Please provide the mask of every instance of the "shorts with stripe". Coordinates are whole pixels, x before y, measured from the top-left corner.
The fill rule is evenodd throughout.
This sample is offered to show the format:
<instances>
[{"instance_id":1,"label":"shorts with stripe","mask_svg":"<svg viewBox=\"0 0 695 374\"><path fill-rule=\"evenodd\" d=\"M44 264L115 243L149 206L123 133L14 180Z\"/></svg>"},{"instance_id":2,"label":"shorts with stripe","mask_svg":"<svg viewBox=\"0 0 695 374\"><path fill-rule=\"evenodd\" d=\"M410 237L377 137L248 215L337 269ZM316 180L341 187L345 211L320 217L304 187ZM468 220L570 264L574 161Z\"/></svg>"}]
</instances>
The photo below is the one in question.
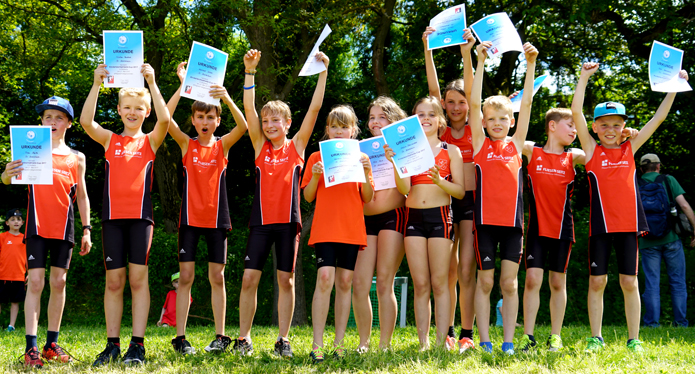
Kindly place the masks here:
<instances>
[{"instance_id":1,"label":"shorts with stripe","mask_svg":"<svg viewBox=\"0 0 695 374\"><path fill-rule=\"evenodd\" d=\"M453 214L453 222L458 223L465 220L472 221L474 218L474 211L475 207L474 196L475 191L466 191L463 199L457 199L452 197L452 202L451 206Z\"/></svg>"},{"instance_id":2,"label":"shorts with stripe","mask_svg":"<svg viewBox=\"0 0 695 374\"><path fill-rule=\"evenodd\" d=\"M590 274L595 276L608 274L608 264L610 257L611 247L615 248L616 256L618 263L619 274L628 275L637 275L638 271L638 260L639 250L637 232L620 232L616 233L598 234L589 237L589 262Z\"/></svg>"},{"instance_id":3,"label":"shorts with stripe","mask_svg":"<svg viewBox=\"0 0 695 374\"><path fill-rule=\"evenodd\" d=\"M317 263L317 268L328 266L337 267L352 271L354 271L358 255L360 249L360 245L352 244L329 242L322 242L320 243L315 243L314 248L316 253Z\"/></svg>"},{"instance_id":4,"label":"shorts with stripe","mask_svg":"<svg viewBox=\"0 0 695 374\"><path fill-rule=\"evenodd\" d=\"M195 262L198 243L201 236L205 237L208 253L208 262L222 264L226 264L227 256L227 244L226 229L220 228L204 228L185 225L179 226L179 237L178 256L179 262Z\"/></svg>"},{"instance_id":5,"label":"shorts with stripe","mask_svg":"<svg viewBox=\"0 0 695 374\"><path fill-rule=\"evenodd\" d=\"M533 268L545 268L547 262L548 270L560 273L566 273L571 252L572 244L571 240L553 238L541 236L532 230L529 230L527 236L525 258L525 265L526 269Z\"/></svg>"},{"instance_id":6,"label":"shorts with stripe","mask_svg":"<svg viewBox=\"0 0 695 374\"><path fill-rule=\"evenodd\" d=\"M400 207L390 211L370 216L364 216L367 235L377 236L381 230L390 230L399 232L399 233L404 234L406 225L407 216L406 207Z\"/></svg>"},{"instance_id":7,"label":"shorts with stripe","mask_svg":"<svg viewBox=\"0 0 695 374\"><path fill-rule=\"evenodd\" d=\"M277 259L277 269L286 272L294 272L301 230L299 223L280 223L278 224L271 224L252 226L251 225L247 243L245 259L245 269L263 270L266 261L270 254L273 244L275 244L275 251Z\"/></svg>"},{"instance_id":8,"label":"shorts with stripe","mask_svg":"<svg viewBox=\"0 0 695 374\"><path fill-rule=\"evenodd\" d=\"M495 261L498 245L500 250L500 259L512 261L518 264L521 262L523 251L523 230L517 227L513 227L489 225L476 225L474 229L474 236L475 240L474 245L477 265L479 270L490 270L495 268Z\"/></svg>"},{"instance_id":9,"label":"shorts with stripe","mask_svg":"<svg viewBox=\"0 0 695 374\"><path fill-rule=\"evenodd\" d=\"M408 216L405 233L405 237L413 236L429 238L443 238L453 240L453 230L451 209L448 205L440 207L420 209L412 208L406 208Z\"/></svg>"},{"instance_id":10,"label":"shorts with stripe","mask_svg":"<svg viewBox=\"0 0 695 374\"><path fill-rule=\"evenodd\" d=\"M142 219L114 219L102 221L102 237L104 262L106 270L111 270L123 268L129 263L139 265L147 265L152 242L153 230L153 224L151 221Z\"/></svg>"},{"instance_id":11,"label":"shorts with stripe","mask_svg":"<svg viewBox=\"0 0 695 374\"><path fill-rule=\"evenodd\" d=\"M27 269L41 268L45 268L47 263L47 259L50 251L50 266L69 270L74 244L68 241L60 239L48 239L37 235L33 235L26 239Z\"/></svg>"}]
</instances>

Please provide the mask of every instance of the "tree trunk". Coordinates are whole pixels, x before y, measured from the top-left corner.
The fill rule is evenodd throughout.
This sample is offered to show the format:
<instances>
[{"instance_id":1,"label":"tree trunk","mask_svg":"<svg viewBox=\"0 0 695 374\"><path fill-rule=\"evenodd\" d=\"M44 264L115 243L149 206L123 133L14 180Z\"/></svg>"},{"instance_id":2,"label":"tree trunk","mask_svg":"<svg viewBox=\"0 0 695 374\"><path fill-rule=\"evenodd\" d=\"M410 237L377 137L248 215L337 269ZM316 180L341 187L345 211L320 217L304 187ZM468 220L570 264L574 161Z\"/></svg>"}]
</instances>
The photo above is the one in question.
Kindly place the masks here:
<instances>
[{"instance_id":1,"label":"tree trunk","mask_svg":"<svg viewBox=\"0 0 695 374\"><path fill-rule=\"evenodd\" d=\"M390 33L392 21L393 11L395 6L396 0L386 0L381 14L379 15L377 28L372 46L372 66L377 94L379 96L384 95L388 96L390 93L386 79L385 73L386 47L386 42Z\"/></svg>"}]
</instances>

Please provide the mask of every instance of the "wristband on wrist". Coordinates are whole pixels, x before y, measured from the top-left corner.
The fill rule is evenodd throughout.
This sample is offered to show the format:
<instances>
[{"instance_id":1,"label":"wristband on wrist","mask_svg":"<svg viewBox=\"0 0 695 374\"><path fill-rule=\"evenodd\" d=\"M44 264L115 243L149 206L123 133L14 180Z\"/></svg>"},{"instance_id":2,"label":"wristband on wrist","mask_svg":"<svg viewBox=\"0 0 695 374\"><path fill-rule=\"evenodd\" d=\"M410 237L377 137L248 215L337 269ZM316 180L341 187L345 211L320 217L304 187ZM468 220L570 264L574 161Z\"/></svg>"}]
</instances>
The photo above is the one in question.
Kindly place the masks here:
<instances>
[{"instance_id":1,"label":"wristband on wrist","mask_svg":"<svg viewBox=\"0 0 695 374\"><path fill-rule=\"evenodd\" d=\"M84 229L82 230L89 230L91 233L92 226L90 225L85 225L81 227Z\"/></svg>"},{"instance_id":2,"label":"wristband on wrist","mask_svg":"<svg viewBox=\"0 0 695 374\"><path fill-rule=\"evenodd\" d=\"M254 88L255 87L255 83L254 85L246 87L247 86L243 86L244 91L245 90L249 90Z\"/></svg>"},{"instance_id":3,"label":"wristband on wrist","mask_svg":"<svg viewBox=\"0 0 695 374\"><path fill-rule=\"evenodd\" d=\"M245 69L245 74L250 75L256 75L254 74L258 71L255 69Z\"/></svg>"}]
</instances>

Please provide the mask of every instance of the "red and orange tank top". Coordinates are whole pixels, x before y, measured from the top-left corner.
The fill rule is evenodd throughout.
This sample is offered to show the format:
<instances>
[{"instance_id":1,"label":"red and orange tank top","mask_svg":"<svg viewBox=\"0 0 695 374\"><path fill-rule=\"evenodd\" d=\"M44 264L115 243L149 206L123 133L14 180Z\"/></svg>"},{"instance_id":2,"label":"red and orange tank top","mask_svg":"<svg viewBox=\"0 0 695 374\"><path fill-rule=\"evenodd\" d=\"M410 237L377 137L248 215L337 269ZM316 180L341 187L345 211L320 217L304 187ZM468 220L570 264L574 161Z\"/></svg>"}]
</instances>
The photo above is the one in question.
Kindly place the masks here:
<instances>
[{"instance_id":1,"label":"red and orange tank top","mask_svg":"<svg viewBox=\"0 0 695 374\"><path fill-rule=\"evenodd\" d=\"M527 167L530 190L529 223L529 232L533 232L540 236L574 241L573 217L571 207L571 201L574 185L575 171L573 165L573 152L565 152L561 154L546 153L541 146L535 146Z\"/></svg>"},{"instance_id":2,"label":"red and orange tank top","mask_svg":"<svg viewBox=\"0 0 695 374\"><path fill-rule=\"evenodd\" d=\"M226 183L226 170L228 162L223 149L222 141L218 138L212 146L202 146L197 139L189 139L187 151L182 160L184 171L184 182L179 225L185 225L206 228L216 228L231 229L231 223L228 206Z\"/></svg>"},{"instance_id":3,"label":"red and orange tank top","mask_svg":"<svg viewBox=\"0 0 695 374\"><path fill-rule=\"evenodd\" d=\"M440 137L442 141L447 142L445 143L456 145L459 149L461 153L464 163L470 163L474 162L473 153L472 136L470 127L467 123L464 128L464 134L462 138L458 139L453 137L451 130L451 127L447 127L443 135Z\"/></svg>"},{"instance_id":4,"label":"red and orange tank top","mask_svg":"<svg viewBox=\"0 0 695 374\"><path fill-rule=\"evenodd\" d=\"M442 178L451 182L452 178L450 166L450 160L448 150L448 145L446 142L442 142L440 151L435 158L435 164L440 167L439 173ZM411 186L422 184L435 184L429 177L429 170L422 173L411 177Z\"/></svg>"},{"instance_id":5,"label":"red and orange tank top","mask_svg":"<svg viewBox=\"0 0 695 374\"><path fill-rule=\"evenodd\" d=\"M153 213L151 193L155 155L150 144L148 135L136 138L114 134L112 134L108 149L105 154L106 161L105 166L104 197L102 220L121 219L143 219L153 222Z\"/></svg>"},{"instance_id":6,"label":"red and orange tank top","mask_svg":"<svg viewBox=\"0 0 695 374\"><path fill-rule=\"evenodd\" d=\"M74 151L67 155L52 154L53 180L53 185L29 185L29 202L27 212L26 228L25 232L26 238L37 235L47 239L56 239L68 241L74 244L74 213L78 180L78 157Z\"/></svg>"},{"instance_id":7,"label":"red and orange tank top","mask_svg":"<svg viewBox=\"0 0 695 374\"><path fill-rule=\"evenodd\" d=\"M620 232L638 232L647 230L646 218L643 210L639 192L635 165L631 142L624 142L620 148L610 149L597 145L591 158L586 164L586 168L590 186L590 235Z\"/></svg>"},{"instance_id":8,"label":"red and orange tank top","mask_svg":"<svg viewBox=\"0 0 695 374\"><path fill-rule=\"evenodd\" d=\"M476 170L475 217L475 225L490 225L523 228L523 195L522 160L513 141L506 142L502 140L492 141L487 137L482 147L474 158Z\"/></svg>"},{"instance_id":9,"label":"red and orange tank top","mask_svg":"<svg viewBox=\"0 0 695 374\"><path fill-rule=\"evenodd\" d=\"M266 141L259 155L255 161L256 180L255 191L252 207L250 222L250 226L254 226L281 223L297 223L301 225L300 202L300 189L301 171L305 160L298 154L293 140L287 140L281 148L275 150L270 141Z\"/></svg>"}]
</instances>

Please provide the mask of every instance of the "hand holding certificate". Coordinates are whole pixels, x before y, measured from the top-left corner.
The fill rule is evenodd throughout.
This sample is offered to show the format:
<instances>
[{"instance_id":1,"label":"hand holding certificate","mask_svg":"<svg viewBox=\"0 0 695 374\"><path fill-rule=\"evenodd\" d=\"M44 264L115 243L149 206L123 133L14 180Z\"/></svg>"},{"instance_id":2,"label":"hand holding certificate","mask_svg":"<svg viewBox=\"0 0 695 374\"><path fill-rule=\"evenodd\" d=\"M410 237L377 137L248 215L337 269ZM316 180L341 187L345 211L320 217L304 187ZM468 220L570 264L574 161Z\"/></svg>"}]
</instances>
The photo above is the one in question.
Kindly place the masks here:
<instances>
[{"instance_id":1,"label":"hand holding certificate","mask_svg":"<svg viewBox=\"0 0 695 374\"><path fill-rule=\"evenodd\" d=\"M194 41L191 50L188 61L188 66L184 80L181 96L215 105L219 105L219 98L213 98L210 94L211 86L215 85L222 86L225 77L228 54L215 48Z\"/></svg>"},{"instance_id":2,"label":"hand holding certificate","mask_svg":"<svg viewBox=\"0 0 695 374\"><path fill-rule=\"evenodd\" d=\"M384 149L385 140L382 135L359 141L360 151L368 156L372 166L372 173L374 181L374 190L377 191L396 187L393 168L392 164L386 159Z\"/></svg>"},{"instance_id":3,"label":"hand holding certificate","mask_svg":"<svg viewBox=\"0 0 695 374\"><path fill-rule=\"evenodd\" d=\"M480 20L470 26L473 31L480 42L489 41L493 44L489 49L489 53L493 57L508 51L516 51L523 52L523 46L517 31L512 22L506 13L495 13Z\"/></svg>"},{"instance_id":4,"label":"hand holding certificate","mask_svg":"<svg viewBox=\"0 0 695 374\"><path fill-rule=\"evenodd\" d=\"M649 62L649 73L650 85L653 91L662 92L682 92L692 90L686 79L679 76L681 69L684 52L681 50L657 41L654 41L650 55Z\"/></svg>"},{"instance_id":5,"label":"hand holding certificate","mask_svg":"<svg viewBox=\"0 0 695 374\"><path fill-rule=\"evenodd\" d=\"M364 167L361 161L362 155L358 141L353 139L331 139L319 143L321 157L323 168L324 183L327 188L341 183L352 182L364 183L366 181L364 173Z\"/></svg>"},{"instance_id":6,"label":"hand holding certificate","mask_svg":"<svg viewBox=\"0 0 695 374\"><path fill-rule=\"evenodd\" d=\"M523 95L524 90L522 89L518 94L511 99L513 110L515 112L519 112ZM549 76L550 75L546 74L539 77L534 80L533 95L537 92L544 83Z\"/></svg>"},{"instance_id":7,"label":"hand holding certificate","mask_svg":"<svg viewBox=\"0 0 695 374\"><path fill-rule=\"evenodd\" d=\"M142 31L103 31L104 63L108 68L109 73L104 80L104 87L144 87L144 82L143 77L140 72L141 67L144 63L143 46L143 35Z\"/></svg>"},{"instance_id":8,"label":"hand holding certificate","mask_svg":"<svg viewBox=\"0 0 695 374\"><path fill-rule=\"evenodd\" d=\"M461 4L445 10L430 20L429 26L436 30L428 36L428 50L468 43L463 37L463 31L466 27L465 12L465 4Z\"/></svg>"},{"instance_id":9,"label":"hand holding certificate","mask_svg":"<svg viewBox=\"0 0 695 374\"><path fill-rule=\"evenodd\" d=\"M53 184L52 144L51 143L51 127L35 126L11 126L10 130L12 161L21 160L23 169L19 174L12 173L11 184L42 184L49 185Z\"/></svg>"},{"instance_id":10,"label":"hand holding certificate","mask_svg":"<svg viewBox=\"0 0 695 374\"><path fill-rule=\"evenodd\" d=\"M299 76L309 76L317 74L322 72L327 69L326 65L320 60L317 60L315 56L319 51L319 47L325 39L331 32L331 28L326 24L322 32L309 55L305 63L300 71Z\"/></svg>"},{"instance_id":11,"label":"hand holding certificate","mask_svg":"<svg viewBox=\"0 0 695 374\"><path fill-rule=\"evenodd\" d=\"M381 129L385 141L394 153L392 158L399 176L402 178L408 177L422 173L426 171L431 167L435 165L435 160L430 146L418 117L414 115L403 120L394 123Z\"/></svg>"}]
</instances>

